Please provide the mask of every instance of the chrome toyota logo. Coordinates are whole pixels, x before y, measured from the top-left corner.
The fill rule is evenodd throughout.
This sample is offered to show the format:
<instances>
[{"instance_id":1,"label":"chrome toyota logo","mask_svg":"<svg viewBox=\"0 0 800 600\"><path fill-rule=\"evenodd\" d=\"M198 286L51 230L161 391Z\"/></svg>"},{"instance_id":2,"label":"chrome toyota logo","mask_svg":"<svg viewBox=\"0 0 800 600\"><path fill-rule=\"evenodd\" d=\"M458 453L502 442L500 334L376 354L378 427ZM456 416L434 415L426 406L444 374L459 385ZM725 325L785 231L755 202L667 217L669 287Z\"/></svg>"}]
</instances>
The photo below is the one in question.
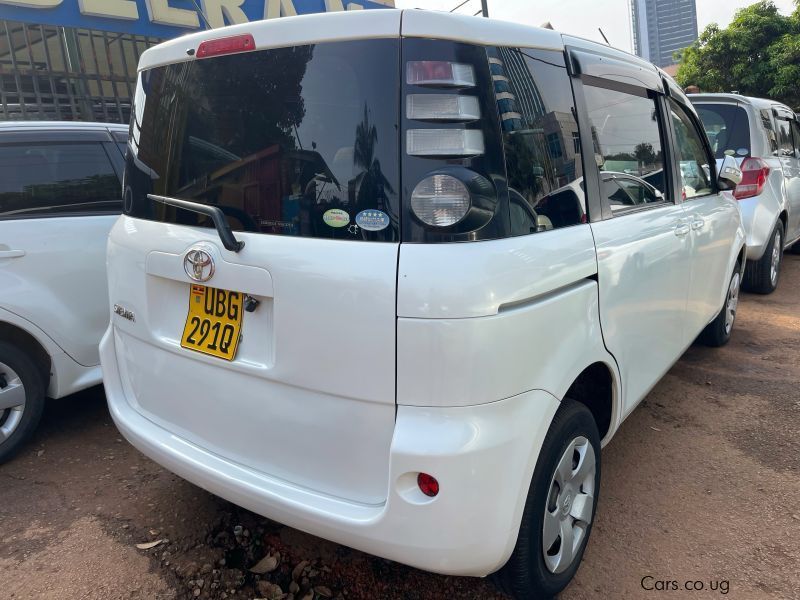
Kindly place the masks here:
<instances>
[{"instance_id":1,"label":"chrome toyota logo","mask_svg":"<svg viewBox=\"0 0 800 600\"><path fill-rule=\"evenodd\" d=\"M187 275L192 279L199 282L207 282L213 275L215 270L214 261L210 254L203 250L194 249L187 252L184 259L184 269Z\"/></svg>"}]
</instances>

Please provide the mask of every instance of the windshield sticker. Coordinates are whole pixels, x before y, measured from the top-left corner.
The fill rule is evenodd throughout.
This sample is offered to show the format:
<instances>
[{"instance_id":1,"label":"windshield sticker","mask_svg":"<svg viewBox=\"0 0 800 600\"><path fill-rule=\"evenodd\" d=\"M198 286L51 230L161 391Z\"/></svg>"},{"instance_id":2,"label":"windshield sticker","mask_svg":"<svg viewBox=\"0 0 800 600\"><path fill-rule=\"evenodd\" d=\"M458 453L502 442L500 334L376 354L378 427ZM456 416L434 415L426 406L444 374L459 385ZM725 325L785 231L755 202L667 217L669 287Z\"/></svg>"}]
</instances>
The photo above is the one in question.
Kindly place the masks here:
<instances>
[{"instance_id":1,"label":"windshield sticker","mask_svg":"<svg viewBox=\"0 0 800 600\"><path fill-rule=\"evenodd\" d=\"M322 216L324 223L331 227L338 228L347 226L350 222L350 216L346 211L339 209L328 209Z\"/></svg>"},{"instance_id":2,"label":"windshield sticker","mask_svg":"<svg viewBox=\"0 0 800 600\"><path fill-rule=\"evenodd\" d=\"M749 152L750 151L746 148L738 148L736 152L739 156L746 156Z\"/></svg>"},{"instance_id":3,"label":"windshield sticker","mask_svg":"<svg viewBox=\"0 0 800 600\"><path fill-rule=\"evenodd\" d=\"M732 149L727 149L724 151L724 155L729 156L733 156L735 155L735 151Z\"/></svg>"},{"instance_id":4,"label":"windshield sticker","mask_svg":"<svg viewBox=\"0 0 800 600\"><path fill-rule=\"evenodd\" d=\"M388 227L390 223L389 215L379 210L364 210L357 215L355 219L358 226L367 231L379 231Z\"/></svg>"}]
</instances>

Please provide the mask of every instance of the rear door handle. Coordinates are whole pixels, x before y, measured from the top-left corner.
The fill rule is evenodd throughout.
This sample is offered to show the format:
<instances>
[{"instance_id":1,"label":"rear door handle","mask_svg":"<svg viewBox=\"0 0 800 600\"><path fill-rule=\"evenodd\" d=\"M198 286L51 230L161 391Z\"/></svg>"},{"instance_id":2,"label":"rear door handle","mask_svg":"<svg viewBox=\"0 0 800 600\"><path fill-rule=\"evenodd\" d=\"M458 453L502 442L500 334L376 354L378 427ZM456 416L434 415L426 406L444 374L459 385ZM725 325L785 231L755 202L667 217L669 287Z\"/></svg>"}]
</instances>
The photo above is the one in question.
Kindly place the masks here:
<instances>
[{"instance_id":1,"label":"rear door handle","mask_svg":"<svg viewBox=\"0 0 800 600\"><path fill-rule=\"evenodd\" d=\"M674 230L675 235L679 237L684 237L689 233L691 228L688 224L682 223L677 226Z\"/></svg>"},{"instance_id":2,"label":"rear door handle","mask_svg":"<svg viewBox=\"0 0 800 600\"><path fill-rule=\"evenodd\" d=\"M701 218L697 218L691 222L691 228L694 230L699 230L703 228L705 224L705 220Z\"/></svg>"},{"instance_id":3,"label":"rear door handle","mask_svg":"<svg viewBox=\"0 0 800 600\"><path fill-rule=\"evenodd\" d=\"M22 257L26 254L24 250L0 250L0 259L7 258L17 258Z\"/></svg>"}]
</instances>

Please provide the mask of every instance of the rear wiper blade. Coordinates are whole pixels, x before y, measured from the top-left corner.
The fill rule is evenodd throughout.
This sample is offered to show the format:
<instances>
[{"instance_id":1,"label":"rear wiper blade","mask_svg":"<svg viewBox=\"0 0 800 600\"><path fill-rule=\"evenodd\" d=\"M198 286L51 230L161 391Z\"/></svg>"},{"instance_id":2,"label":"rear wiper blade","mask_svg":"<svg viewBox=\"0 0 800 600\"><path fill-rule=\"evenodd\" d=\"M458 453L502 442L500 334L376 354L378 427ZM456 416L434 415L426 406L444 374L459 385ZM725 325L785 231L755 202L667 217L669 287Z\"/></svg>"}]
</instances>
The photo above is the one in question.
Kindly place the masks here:
<instances>
[{"instance_id":1,"label":"rear wiper blade","mask_svg":"<svg viewBox=\"0 0 800 600\"><path fill-rule=\"evenodd\" d=\"M224 247L229 251L238 252L245 246L245 242L237 240L232 231L222 210L218 207L175 198L150 194L146 195L150 200L207 216L211 218L218 233Z\"/></svg>"}]
</instances>

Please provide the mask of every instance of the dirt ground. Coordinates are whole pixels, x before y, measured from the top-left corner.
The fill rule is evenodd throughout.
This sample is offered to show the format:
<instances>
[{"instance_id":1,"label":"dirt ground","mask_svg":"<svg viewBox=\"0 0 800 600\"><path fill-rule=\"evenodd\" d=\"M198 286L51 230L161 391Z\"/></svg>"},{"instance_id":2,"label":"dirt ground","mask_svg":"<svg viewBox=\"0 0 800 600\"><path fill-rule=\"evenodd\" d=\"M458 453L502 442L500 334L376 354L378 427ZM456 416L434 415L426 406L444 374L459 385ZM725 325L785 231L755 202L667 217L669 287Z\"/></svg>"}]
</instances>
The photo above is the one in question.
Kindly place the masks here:
<instances>
[{"instance_id":1,"label":"dirt ground","mask_svg":"<svg viewBox=\"0 0 800 600\"><path fill-rule=\"evenodd\" d=\"M732 342L720 351L693 346L632 415L603 453L603 477L597 521L581 568L562 598L699 598L725 595L734 598L800 598L800 303L800 256L787 255L779 291L770 297L744 295ZM0 468L0 599L89 599L276 598L290 590L296 599L335 597L358 599L501 598L488 581L436 576L341 547L256 516L188 484L143 457L120 437L107 412L101 388L50 403L37 436L16 459ZM265 575L254 575L247 569L270 553ZM151 549L138 549L136 544L161 541Z\"/></svg>"}]
</instances>

